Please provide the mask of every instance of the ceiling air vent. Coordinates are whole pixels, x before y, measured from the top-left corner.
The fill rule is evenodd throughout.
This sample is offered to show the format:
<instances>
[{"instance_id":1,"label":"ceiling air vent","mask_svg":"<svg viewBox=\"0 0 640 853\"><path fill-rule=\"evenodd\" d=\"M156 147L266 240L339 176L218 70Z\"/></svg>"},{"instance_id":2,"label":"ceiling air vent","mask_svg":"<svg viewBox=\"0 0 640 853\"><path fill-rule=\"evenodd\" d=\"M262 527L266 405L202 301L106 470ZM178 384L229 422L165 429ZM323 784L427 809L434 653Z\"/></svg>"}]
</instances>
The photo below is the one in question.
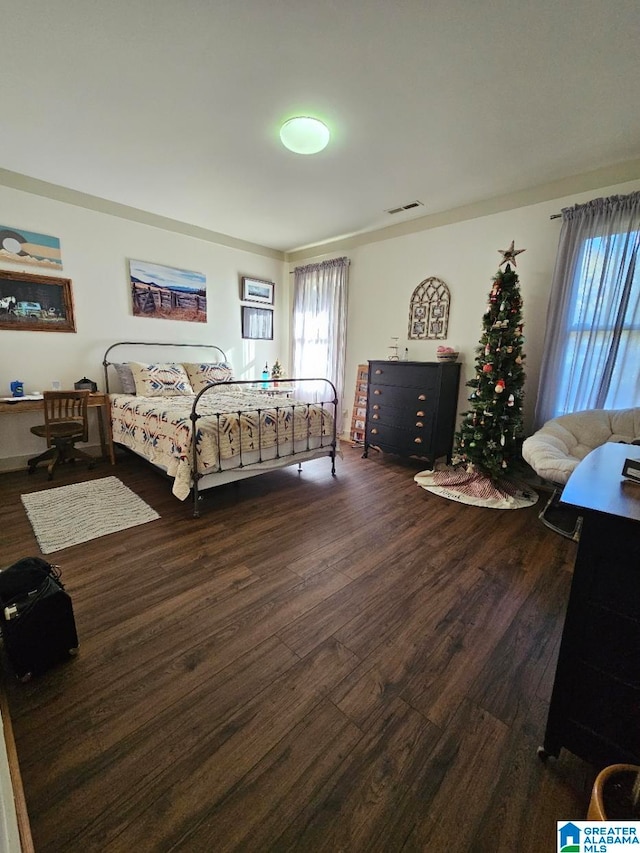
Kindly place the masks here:
<instances>
[{"instance_id":1,"label":"ceiling air vent","mask_svg":"<svg viewBox=\"0 0 640 853\"><path fill-rule=\"evenodd\" d=\"M420 206L424 206L422 202L416 200L401 206L385 210L389 214L396 214L405 211L411 210Z\"/></svg>"}]
</instances>

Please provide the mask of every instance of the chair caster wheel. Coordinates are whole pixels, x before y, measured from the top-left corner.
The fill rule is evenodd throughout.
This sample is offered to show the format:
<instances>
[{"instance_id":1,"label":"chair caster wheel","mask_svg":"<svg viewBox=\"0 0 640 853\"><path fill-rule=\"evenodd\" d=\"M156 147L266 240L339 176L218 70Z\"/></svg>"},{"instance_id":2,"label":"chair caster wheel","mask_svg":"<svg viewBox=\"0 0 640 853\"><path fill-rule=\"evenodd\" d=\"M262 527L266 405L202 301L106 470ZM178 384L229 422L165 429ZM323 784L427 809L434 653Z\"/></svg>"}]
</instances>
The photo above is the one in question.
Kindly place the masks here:
<instances>
[{"instance_id":1,"label":"chair caster wheel","mask_svg":"<svg viewBox=\"0 0 640 853\"><path fill-rule=\"evenodd\" d=\"M79 652L79 648L78 647L74 647L67 650L70 657L75 657L77 656Z\"/></svg>"}]
</instances>

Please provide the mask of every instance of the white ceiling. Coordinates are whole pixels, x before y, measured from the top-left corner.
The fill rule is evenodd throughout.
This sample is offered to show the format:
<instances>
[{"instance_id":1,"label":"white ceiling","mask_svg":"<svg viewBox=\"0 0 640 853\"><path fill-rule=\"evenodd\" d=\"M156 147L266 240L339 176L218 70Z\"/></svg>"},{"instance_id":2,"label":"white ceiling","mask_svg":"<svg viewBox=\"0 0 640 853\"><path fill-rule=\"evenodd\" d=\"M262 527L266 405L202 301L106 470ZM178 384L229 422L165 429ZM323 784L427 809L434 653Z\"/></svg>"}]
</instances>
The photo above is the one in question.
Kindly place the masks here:
<instances>
[{"instance_id":1,"label":"white ceiling","mask_svg":"<svg viewBox=\"0 0 640 853\"><path fill-rule=\"evenodd\" d=\"M4 0L0 36L0 167L257 244L285 251L434 213L640 157L640 6L637 0L167 0ZM297 113L325 118L333 137L325 152L308 158L285 151L278 140L279 123ZM390 216L383 211L416 200L425 203L417 212Z\"/></svg>"}]
</instances>

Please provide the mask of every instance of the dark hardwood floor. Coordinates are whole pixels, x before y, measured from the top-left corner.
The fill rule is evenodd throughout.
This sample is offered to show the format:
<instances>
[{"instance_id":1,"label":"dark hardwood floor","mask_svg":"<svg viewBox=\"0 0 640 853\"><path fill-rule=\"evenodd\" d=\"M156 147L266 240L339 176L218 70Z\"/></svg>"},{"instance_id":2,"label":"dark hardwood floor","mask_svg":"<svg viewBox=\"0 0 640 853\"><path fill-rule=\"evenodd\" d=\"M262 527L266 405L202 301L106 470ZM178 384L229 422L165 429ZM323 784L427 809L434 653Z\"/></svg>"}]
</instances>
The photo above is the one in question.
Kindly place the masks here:
<instances>
[{"instance_id":1,"label":"dark hardwood floor","mask_svg":"<svg viewBox=\"0 0 640 853\"><path fill-rule=\"evenodd\" d=\"M114 474L158 511L161 519L49 555L73 600L80 642L80 656L23 685L11 676L4 658L5 682L36 851L346 851L490 852L555 850L556 820L584 819L595 769L565 751L544 765L535 754L542 740L576 545L543 527L536 510L501 511L464 506L427 493L412 481L418 466L373 453L367 461L347 445L335 480L325 460L209 491L199 519L171 495L169 482L130 456L120 456L117 466L63 467L50 484L44 471L0 475L0 523L3 533L2 566L39 551L19 494Z\"/></svg>"}]
</instances>

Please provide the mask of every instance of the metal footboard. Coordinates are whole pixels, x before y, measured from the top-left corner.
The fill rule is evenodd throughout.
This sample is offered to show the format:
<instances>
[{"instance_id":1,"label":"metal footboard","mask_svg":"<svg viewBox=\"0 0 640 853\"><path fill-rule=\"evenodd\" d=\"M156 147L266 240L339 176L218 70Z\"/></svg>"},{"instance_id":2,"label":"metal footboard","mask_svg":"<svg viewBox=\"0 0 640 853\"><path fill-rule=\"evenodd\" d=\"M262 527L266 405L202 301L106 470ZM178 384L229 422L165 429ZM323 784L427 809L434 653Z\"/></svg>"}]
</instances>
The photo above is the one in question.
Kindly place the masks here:
<instances>
[{"instance_id":1,"label":"metal footboard","mask_svg":"<svg viewBox=\"0 0 640 853\"><path fill-rule=\"evenodd\" d=\"M199 503L201 499L200 481L205 475L198 467L198 421L204 417L217 419L216 439L218 464L217 469L207 470L206 475L244 469L249 466L253 468L263 462L272 462L273 458L292 460L283 462L283 466L296 463L296 458L316 449L330 448L331 474L335 477L335 462L337 446L337 391L334 384L326 378L315 378L264 380L236 380L210 383L196 395L192 408L190 418L192 422L191 439L192 443L193 517L199 517ZM202 398L217 387L246 386L255 391L258 386L260 391L265 394L265 405L261 407L252 406L246 409L229 410L204 414L197 410ZM223 467L220 439L221 420L230 416L238 417L239 450L237 465ZM258 434L257 445L258 459L247 462L242 440L243 420L242 415L257 414L258 424ZM263 458L262 417L264 412L275 412L275 457ZM295 387L311 383L324 383L332 399L315 402L304 402L295 398ZM291 411L291 452L284 453L280 440L280 412ZM313 407L319 408L322 425L319 448L311 448L310 412ZM306 435L295 435L295 411L306 406ZM294 397L287 396L276 402L277 397L269 395L269 387L275 391L282 386L286 386ZM332 409L329 413L332 421L331 433L325 443L324 429L325 407ZM306 439L305 448L296 450L296 442Z\"/></svg>"}]
</instances>

